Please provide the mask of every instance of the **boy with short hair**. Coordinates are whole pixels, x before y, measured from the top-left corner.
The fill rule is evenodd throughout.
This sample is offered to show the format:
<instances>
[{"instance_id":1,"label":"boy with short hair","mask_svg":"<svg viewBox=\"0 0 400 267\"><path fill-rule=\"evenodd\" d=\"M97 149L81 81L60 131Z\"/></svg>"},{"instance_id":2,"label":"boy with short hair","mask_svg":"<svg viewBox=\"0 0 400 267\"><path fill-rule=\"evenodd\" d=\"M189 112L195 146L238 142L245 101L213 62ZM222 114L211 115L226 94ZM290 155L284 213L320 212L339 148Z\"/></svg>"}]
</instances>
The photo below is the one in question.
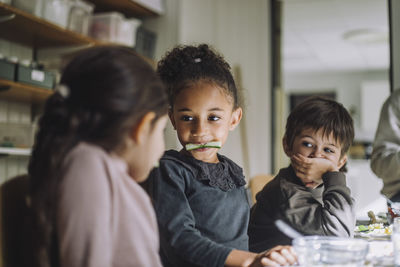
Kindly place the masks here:
<instances>
[{"instance_id":1,"label":"boy with short hair","mask_svg":"<svg viewBox=\"0 0 400 267\"><path fill-rule=\"evenodd\" d=\"M279 231L274 224L277 219L283 220L304 235L320 235L348 237L352 235L355 224L354 201L350 194L350 189L346 186L345 167L347 159L346 154L354 138L353 120L345 108L335 101L319 97L311 97L294 108L287 119L286 130L283 140L283 147L286 154L291 160L290 166L279 171L278 175L259 192L256 197L257 202L252 208L248 232L249 236L249 247L251 251L257 252L266 250L276 245L291 244L291 239Z\"/></svg>"}]
</instances>

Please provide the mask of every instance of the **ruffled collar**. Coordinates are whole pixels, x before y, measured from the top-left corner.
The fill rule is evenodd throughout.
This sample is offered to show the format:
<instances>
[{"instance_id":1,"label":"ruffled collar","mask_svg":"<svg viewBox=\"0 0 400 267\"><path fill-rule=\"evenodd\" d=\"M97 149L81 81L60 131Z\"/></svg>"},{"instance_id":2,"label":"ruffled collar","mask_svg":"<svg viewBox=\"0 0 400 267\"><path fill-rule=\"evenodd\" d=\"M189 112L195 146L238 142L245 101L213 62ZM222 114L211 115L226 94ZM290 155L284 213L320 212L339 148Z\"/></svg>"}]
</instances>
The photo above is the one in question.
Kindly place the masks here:
<instances>
[{"instance_id":1,"label":"ruffled collar","mask_svg":"<svg viewBox=\"0 0 400 267\"><path fill-rule=\"evenodd\" d=\"M163 159L169 159L178 162L190 170L194 175L197 180L207 182L210 186L214 187L219 188L224 191L228 191L245 185L246 183L243 173L243 169L226 157L222 155L218 154L219 163L209 163L198 160L188 155L185 155L177 151L173 150L169 150L164 155Z\"/></svg>"}]
</instances>

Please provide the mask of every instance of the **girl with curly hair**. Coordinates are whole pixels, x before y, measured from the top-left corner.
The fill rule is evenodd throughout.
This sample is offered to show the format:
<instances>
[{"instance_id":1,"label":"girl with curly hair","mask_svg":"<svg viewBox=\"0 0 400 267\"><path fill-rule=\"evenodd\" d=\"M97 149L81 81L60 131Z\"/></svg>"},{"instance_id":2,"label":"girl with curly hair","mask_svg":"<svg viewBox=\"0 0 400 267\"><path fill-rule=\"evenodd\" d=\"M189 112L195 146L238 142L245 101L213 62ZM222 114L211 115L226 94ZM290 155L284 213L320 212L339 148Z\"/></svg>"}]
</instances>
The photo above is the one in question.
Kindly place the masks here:
<instances>
[{"instance_id":1,"label":"girl with curly hair","mask_svg":"<svg viewBox=\"0 0 400 267\"><path fill-rule=\"evenodd\" d=\"M206 44L195 46L178 46L168 53L158 64L158 72L167 88L169 100L169 116L183 149L179 151L172 150L166 151L160 162L160 167L152 172L146 186L153 199L159 226L161 245L161 256L164 266L203 266L207 267L228 266L256 266L281 264L286 265L294 263L296 259L289 247L277 247L260 254L248 252L248 241L247 230L249 219L249 206L246 193L244 176L241 168L230 159L218 153L227 139L229 132L235 129L242 117L242 110L238 103L237 89L227 62Z\"/></svg>"}]
</instances>

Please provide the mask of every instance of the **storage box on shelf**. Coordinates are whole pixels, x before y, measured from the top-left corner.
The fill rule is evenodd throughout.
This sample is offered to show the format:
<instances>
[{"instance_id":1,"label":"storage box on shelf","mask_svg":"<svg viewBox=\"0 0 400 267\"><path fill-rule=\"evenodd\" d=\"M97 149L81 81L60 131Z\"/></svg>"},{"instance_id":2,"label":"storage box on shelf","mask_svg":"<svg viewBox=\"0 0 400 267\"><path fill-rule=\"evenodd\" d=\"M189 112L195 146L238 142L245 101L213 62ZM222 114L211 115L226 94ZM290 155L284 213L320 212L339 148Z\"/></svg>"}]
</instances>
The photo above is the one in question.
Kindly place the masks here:
<instances>
[{"instance_id":1,"label":"storage box on shelf","mask_svg":"<svg viewBox=\"0 0 400 267\"><path fill-rule=\"evenodd\" d=\"M122 14L118 12L109 12L105 13L101 13L95 14L91 17L89 32L89 36L97 40L105 42L112 42L118 39L119 33L118 34L119 28L123 22L124 18Z\"/></svg>"},{"instance_id":2,"label":"storage box on shelf","mask_svg":"<svg viewBox=\"0 0 400 267\"><path fill-rule=\"evenodd\" d=\"M43 1L44 0L12 0L11 4L17 8L24 11L29 13L38 17L42 17Z\"/></svg>"},{"instance_id":3,"label":"storage box on shelf","mask_svg":"<svg viewBox=\"0 0 400 267\"><path fill-rule=\"evenodd\" d=\"M96 41L88 37L62 28L43 19L39 18L12 6L6 4L0 3L0 17L8 17L11 19L0 22L0 38L6 40L18 43L24 45L31 46L35 49L66 46L84 46L96 44Z\"/></svg>"},{"instance_id":4,"label":"storage box on shelf","mask_svg":"<svg viewBox=\"0 0 400 267\"><path fill-rule=\"evenodd\" d=\"M5 4L0 3L0 16L12 16L13 18L7 21L0 22L0 38L20 43L21 44L33 46L37 49L61 46L88 46L102 44L105 43L60 27L43 19L38 18L16 8ZM135 28L139 23L133 23L134 19L129 19L128 28L131 27L133 36L124 36L120 38L125 45L132 46L135 42ZM128 1L131 0L117 0L116 3ZM121 41L117 41L117 43L121 43ZM150 60L148 61L154 65Z\"/></svg>"},{"instance_id":5,"label":"storage box on shelf","mask_svg":"<svg viewBox=\"0 0 400 267\"><path fill-rule=\"evenodd\" d=\"M26 66L19 64L17 68L16 79L17 82L19 82L38 86L39 87L51 89L54 87L55 80L55 76L52 72L33 68L28 66Z\"/></svg>"},{"instance_id":6,"label":"storage box on shelf","mask_svg":"<svg viewBox=\"0 0 400 267\"><path fill-rule=\"evenodd\" d=\"M68 22L71 6L71 2L67 0L45 0L43 7L42 17L47 20L63 28L67 28L68 24Z\"/></svg>"},{"instance_id":7,"label":"storage box on shelf","mask_svg":"<svg viewBox=\"0 0 400 267\"><path fill-rule=\"evenodd\" d=\"M120 43L130 47L135 47L136 43L136 35L138 27L141 25L141 21L137 19L125 19L122 24L119 30L118 43Z\"/></svg>"},{"instance_id":8,"label":"storage box on shelf","mask_svg":"<svg viewBox=\"0 0 400 267\"><path fill-rule=\"evenodd\" d=\"M93 4L78 0L75 0L71 2L71 7L69 16L68 29L81 34L86 35L88 34L89 25L92 14L94 8Z\"/></svg>"},{"instance_id":9,"label":"storage box on shelf","mask_svg":"<svg viewBox=\"0 0 400 267\"><path fill-rule=\"evenodd\" d=\"M41 70L22 65L17 63L17 58L6 58L4 57L0 59L0 99L26 102L31 103L43 103L46 98L53 92L48 89L53 88L55 77L55 73Z\"/></svg>"},{"instance_id":10,"label":"storage box on shelf","mask_svg":"<svg viewBox=\"0 0 400 267\"><path fill-rule=\"evenodd\" d=\"M126 19L122 13L116 12L108 12L102 13L94 14L91 19L89 34L94 39L104 42L116 43L121 44L132 47L135 45L136 30L142 22L137 19Z\"/></svg>"},{"instance_id":11,"label":"storage box on shelf","mask_svg":"<svg viewBox=\"0 0 400 267\"><path fill-rule=\"evenodd\" d=\"M16 68L16 64L15 63L3 58L1 59L0 60L0 78L6 79L7 80L14 81L15 79Z\"/></svg>"},{"instance_id":12,"label":"storage box on shelf","mask_svg":"<svg viewBox=\"0 0 400 267\"><path fill-rule=\"evenodd\" d=\"M77 32L82 33L82 28L87 28L87 22L88 18L83 18L89 16L93 9L93 5L80 0L15 0L12 5L19 9L29 13L37 17L40 17L53 23L61 27L66 28L72 27L72 30L77 29ZM74 24L72 25L69 24L71 15L72 15ZM77 24L82 23L82 26Z\"/></svg>"}]
</instances>

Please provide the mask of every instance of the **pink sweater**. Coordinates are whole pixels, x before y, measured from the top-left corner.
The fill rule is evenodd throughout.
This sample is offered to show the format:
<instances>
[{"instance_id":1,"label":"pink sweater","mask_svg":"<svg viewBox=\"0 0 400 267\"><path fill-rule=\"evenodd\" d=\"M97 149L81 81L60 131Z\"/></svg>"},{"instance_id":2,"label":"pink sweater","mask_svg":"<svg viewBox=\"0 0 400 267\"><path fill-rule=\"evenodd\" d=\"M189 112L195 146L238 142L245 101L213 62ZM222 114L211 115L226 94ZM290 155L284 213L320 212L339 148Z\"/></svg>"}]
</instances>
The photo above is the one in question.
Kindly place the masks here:
<instances>
[{"instance_id":1,"label":"pink sweater","mask_svg":"<svg viewBox=\"0 0 400 267\"><path fill-rule=\"evenodd\" d=\"M159 238L157 224L154 211L149 198L143 189L128 175L126 162L114 155L109 155L102 148L86 143L80 143L67 155L62 168L63 176L58 199L57 222L57 229L61 266L70 267L80 266L93 267L161 266L159 255Z\"/></svg>"}]
</instances>

